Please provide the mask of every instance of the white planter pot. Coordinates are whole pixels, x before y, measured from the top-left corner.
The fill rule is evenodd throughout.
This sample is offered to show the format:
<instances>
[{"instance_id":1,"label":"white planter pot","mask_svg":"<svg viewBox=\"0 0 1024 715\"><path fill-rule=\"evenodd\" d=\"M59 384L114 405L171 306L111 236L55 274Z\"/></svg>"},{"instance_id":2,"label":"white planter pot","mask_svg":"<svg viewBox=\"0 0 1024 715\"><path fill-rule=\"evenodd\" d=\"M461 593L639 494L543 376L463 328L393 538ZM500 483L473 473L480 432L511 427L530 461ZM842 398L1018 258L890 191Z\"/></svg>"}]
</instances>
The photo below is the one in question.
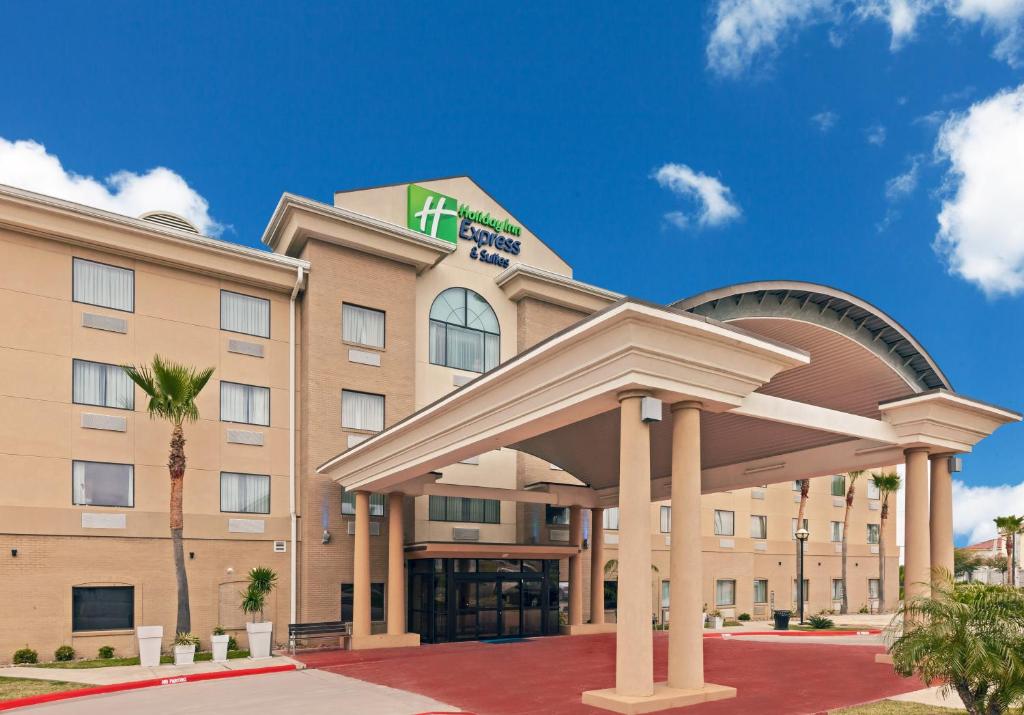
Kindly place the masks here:
<instances>
[{"instance_id":1,"label":"white planter pot","mask_svg":"<svg viewBox=\"0 0 1024 715\"><path fill-rule=\"evenodd\" d=\"M163 626L139 626L136 630L140 659L140 666L153 667L159 666L163 632Z\"/></svg>"},{"instance_id":2,"label":"white planter pot","mask_svg":"<svg viewBox=\"0 0 1024 715\"><path fill-rule=\"evenodd\" d=\"M192 645L174 645L174 663L176 666L193 665L196 646Z\"/></svg>"},{"instance_id":3,"label":"white planter pot","mask_svg":"<svg viewBox=\"0 0 1024 715\"><path fill-rule=\"evenodd\" d=\"M250 658L256 659L270 657L272 629L272 622L264 622L260 623L245 623L249 641Z\"/></svg>"},{"instance_id":4,"label":"white planter pot","mask_svg":"<svg viewBox=\"0 0 1024 715\"><path fill-rule=\"evenodd\" d=\"M230 636L226 635L211 635L212 651L212 660L219 663L226 662L227 658L228 647Z\"/></svg>"},{"instance_id":5,"label":"white planter pot","mask_svg":"<svg viewBox=\"0 0 1024 715\"><path fill-rule=\"evenodd\" d=\"M723 626L723 618L721 617L715 617L715 628L720 630Z\"/></svg>"}]
</instances>

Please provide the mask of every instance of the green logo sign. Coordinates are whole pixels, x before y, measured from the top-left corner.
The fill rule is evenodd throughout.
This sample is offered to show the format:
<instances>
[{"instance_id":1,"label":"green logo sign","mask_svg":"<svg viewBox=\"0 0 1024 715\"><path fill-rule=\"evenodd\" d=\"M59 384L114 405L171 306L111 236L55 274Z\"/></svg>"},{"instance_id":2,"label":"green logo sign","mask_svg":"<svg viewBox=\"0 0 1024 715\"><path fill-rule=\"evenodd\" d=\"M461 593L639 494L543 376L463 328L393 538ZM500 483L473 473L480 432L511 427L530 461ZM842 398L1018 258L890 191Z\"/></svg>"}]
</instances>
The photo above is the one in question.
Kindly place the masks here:
<instances>
[{"instance_id":1,"label":"green logo sign","mask_svg":"<svg viewBox=\"0 0 1024 715\"><path fill-rule=\"evenodd\" d=\"M456 244L458 235L458 202L453 198L410 183L408 190L407 226L411 229L438 239Z\"/></svg>"}]
</instances>

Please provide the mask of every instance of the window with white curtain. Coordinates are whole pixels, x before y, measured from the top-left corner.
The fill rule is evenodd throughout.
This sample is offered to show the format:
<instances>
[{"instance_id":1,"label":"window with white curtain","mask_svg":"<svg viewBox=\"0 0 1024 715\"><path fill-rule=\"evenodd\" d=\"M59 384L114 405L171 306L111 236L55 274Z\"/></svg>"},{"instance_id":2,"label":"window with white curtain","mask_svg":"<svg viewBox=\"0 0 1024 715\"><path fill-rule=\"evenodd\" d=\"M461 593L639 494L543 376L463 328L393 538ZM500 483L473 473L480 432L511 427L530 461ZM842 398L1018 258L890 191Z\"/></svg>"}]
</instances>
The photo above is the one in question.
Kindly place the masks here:
<instances>
[{"instance_id":1,"label":"window with white curtain","mask_svg":"<svg viewBox=\"0 0 1024 715\"><path fill-rule=\"evenodd\" d=\"M342 337L343 341L377 349L384 349L385 343L385 312L346 303L342 307Z\"/></svg>"},{"instance_id":2,"label":"window with white curtain","mask_svg":"<svg viewBox=\"0 0 1024 715\"><path fill-rule=\"evenodd\" d=\"M881 498L880 490L870 477L867 484L867 499L877 500Z\"/></svg>"},{"instance_id":3,"label":"window with white curtain","mask_svg":"<svg viewBox=\"0 0 1024 715\"><path fill-rule=\"evenodd\" d=\"M670 608L670 580L661 580L661 608Z\"/></svg>"},{"instance_id":4,"label":"window with white curtain","mask_svg":"<svg viewBox=\"0 0 1024 715\"><path fill-rule=\"evenodd\" d=\"M73 257L73 301L76 302L130 312L134 312L134 274L133 270Z\"/></svg>"},{"instance_id":5,"label":"window with white curtain","mask_svg":"<svg viewBox=\"0 0 1024 715\"><path fill-rule=\"evenodd\" d=\"M876 600L879 598L879 579L875 578L868 578L868 595L869 599Z\"/></svg>"},{"instance_id":6,"label":"window with white curtain","mask_svg":"<svg viewBox=\"0 0 1024 715\"><path fill-rule=\"evenodd\" d=\"M796 540L796 532L798 529L797 522L797 518L791 518L791 536L792 540ZM803 529L809 531L809 521L806 517L803 520Z\"/></svg>"},{"instance_id":7,"label":"window with white curtain","mask_svg":"<svg viewBox=\"0 0 1024 715\"><path fill-rule=\"evenodd\" d=\"M221 330L240 333L265 338L270 338L270 300L241 294L225 290L221 290Z\"/></svg>"},{"instance_id":8,"label":"window with white curtain","mask_svg":"<svg viewBox=\"0 0 1024 715\"><path fill-rule=\"evenodd\" d=\"M429 315L429 357L431 364L439 365L477 372L484 372L496 367L499 361L500 329L497 317L490 305L478 294L466 288L449 288L439 294L432 304Z\"/></svg>"},{"instance_id":9,"label":"window with white curtain","mask_svg":"<svg viewBox=\"0 0 1024 715\"><path fill-rule=\"evenodd\" d=\"M221 498L220 510L224 512L266 514L270 514L270 476L242 473L221 472L220 478Z\"/></svg>"},{"instance_id":10,"label":"window with white curtain","mask_svg":"<svg viewBox=\"0 0 1024 715\"><path fill-rule=\"evenodd\" d=\"M734 527L734 512L722 510L714 510L714 531L715 535L729 536L733 536L735 532Z\"/></svg>"},{"instance_id":11,"label":"window with white curtain","mask_svg":"<svg viewBox=\"0 0 1024 715\"><path fill-rule=\"evenodd\" d=\"M716 606L731 606L735 605L735 580L716 580Z\"/></svg>"},{"instance_id":12,"label":"window with white curtain","mask_svg":"<svg viewBox=\"0 0 1024 715\"><path fill-rule=\"evenodd\" d=\"M611 507L605 509L603 513L603 525L605 529L612 530L618 530L619 526L619 507Z\"/></svg>"},{"instance_id":13,"label":"window with white curtain","mask_svg":"<svg viewBox=\"0 0 1024 715\"><path fill-rule=\"evenodd\" d=\"M221 381L221 421L232 422L265 426L269 426L270 388Z\"/></svg>"},{"instance_id":14,"label":"window with white curtain","mask_svg":"<svg viewBox=\"0 0 1024 715\"><path fill-rule=\"evenodd\" d=\"M880 536L880 524L867 524L867 543L870 544L875 545L879 544Z\"/></svg>"},{"instance_id":15,"label":"window with white curtain","mask_svg":"<svg viewBox=\"0 0 1024 715\"><path fill-rule=\"evenodd\" d=\"M342 425L343 429L349 429L379 432L384 429L384 408L385 400L383 395L347 390L342 390Z\"/></svg>"},{"instance_id":16,"label":"window with white curtain","mask_svg":"<svg viewBox=\"0 0 1024 715\"><path fill-rule=\"evenodd\" d=\"M751 515L750 528L750 537L756 539L767 539L767 516L763 515Z\"/></svg>"},{"instance_id":17,"label":"window with white curtain","mask_svg":"<svg viewBox=\"0 0 1024 715\"><path fill-rule=\"evenodd\" d=\"M843 583L842 579L832 579L831 584L832 600L839 601L843 599Z\"/></svg>"},{"instance_id":18,"label":"window with white curtain","mask_svg":"<svg viewBox=\"0 0 1024 715\"><path fill-rule=\"evenodd\" d=\"M369 496L369 515L378 517L384 515L386 495L378 493L371 493ZM341 511L342 515L355 515L355 492L342 490L342 504Z\"/></svg>"},{"instance_id":19,"label":"window with white curtain","mask_svg":"<svg viewBox=\"0 0 1024 715\"><path fill-rule=\"evenodd\" d=\"M671 506L662 505L659 510L660 514L660 529L661 533L671 533L671 516L672 518Z\"/></svg>"},{"instance_id":20,"label":"window with white curtain","mask_svg":"<svg viewBox=\"0 0 1024 715\"><path fill-rule=\"evenodd\" d=\"M755 579L753 582L753 603L758 604L768 603L768 579Z\"/></svg>"},{"instance_id":21,"label":"window with white curtain","mask_svg":"<svg viewBox=\"0 0 1024 715\"><path fill-rule=\"evenodd\" d=\"M803 600L805 604L809 601L810 590L809 579L804 579L803 584ZM798 583L797 579L792 579L792 603L798 603Z\"/></svg>"},{"instance_id":22,"label":"window with white curtain","mask_svg":"<svg viewBox=\"0 0 1024 715\"><path fill-rule=\"evenodd\" d=\"M134 384L121 366L75 359L73 359L73 402L77 404L91 405L130 410L134 410Z\"/></svg>"},{"instance_id":23,"label":"window with white curtain","mask_svg":"<svg viewBox=\"0 0 1024 715\"><path fill-rule=\"evenodd\" d=\"M830 521L831 535L831 542L842 542L843 527L843 523L838 521Z\"/></svg>"},{"instance_id":24,"label":"window with white curtain","mask_svg":"<svg viewBox=\"0 0 1024 715\"><path fill-rule=\"evenodd\" d=\"M72 466L73 488L73 504L80 505L130 508L134 506L134 488L133 465L83 461L73 461Z\"/></svg>"}]
</instances>

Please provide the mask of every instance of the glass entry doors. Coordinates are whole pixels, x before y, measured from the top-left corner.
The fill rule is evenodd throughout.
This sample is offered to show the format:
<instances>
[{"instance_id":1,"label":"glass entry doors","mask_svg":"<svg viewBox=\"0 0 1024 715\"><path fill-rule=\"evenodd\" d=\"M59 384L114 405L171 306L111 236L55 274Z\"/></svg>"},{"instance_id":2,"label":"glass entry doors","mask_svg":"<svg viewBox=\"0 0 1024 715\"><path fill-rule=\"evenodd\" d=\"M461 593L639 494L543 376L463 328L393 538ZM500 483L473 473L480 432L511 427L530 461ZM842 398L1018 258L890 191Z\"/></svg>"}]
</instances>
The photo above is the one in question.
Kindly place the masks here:
<instances>
[{"instance_id":1,"label":"glass entry doors","mask_svg":"<svg viewBox=\"0 0 1024 715\"><path fill-rule=\"evenodd\" d=\"M410 561L409 631L419 633L423 642L437 642L511 637L552 635L558 633L558 561L491 559L425 559Z\"/></svg>"}]
</instances>

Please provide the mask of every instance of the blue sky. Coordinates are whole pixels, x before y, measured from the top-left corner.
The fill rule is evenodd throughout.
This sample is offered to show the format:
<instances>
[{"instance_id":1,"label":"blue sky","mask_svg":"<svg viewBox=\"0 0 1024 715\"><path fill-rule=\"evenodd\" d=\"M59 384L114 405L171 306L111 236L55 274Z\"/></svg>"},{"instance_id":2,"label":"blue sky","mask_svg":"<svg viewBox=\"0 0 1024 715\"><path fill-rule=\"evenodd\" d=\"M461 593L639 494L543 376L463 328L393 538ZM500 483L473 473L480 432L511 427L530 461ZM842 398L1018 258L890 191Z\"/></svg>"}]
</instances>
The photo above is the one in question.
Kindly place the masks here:
<instances>
[{"instance_id":1,"label":"blue sky","mask_svg":"<svg viewBox=\"0 0 1024 715\"><path fill-rule=\"evenodd\" d=\"M1024 81L1017 54L1024 4L1015 0L765 0L716 2L551 4L545 8L476 3L348 5L283 3L7 4L0 13L8 32L1 47L0 142L35 140L69 172L98 178L165 167L173 172L160 190L181 191L180 179L208 203L209 225L226 239L255 246L274 205L285 190L328 202L337 189L456 174L469 174L574 265L576 278L663 303L721 285L759 278L794 278L831 284L874 302L904 324L931 352L961 393L1024 409L1022 306L1024 187L1024 160L1024 113L1012 94ZM968 486L1020 484L1024 428L1009 426L964 460ZM945 202L952 202L950 236L964 261L983 266L951 274L949 260L933 248ZM1024 486L985 494L994 505L1024 504ZM674 184L655 173L670 163L690 171Z\"/></svg>"}]
</instances>

